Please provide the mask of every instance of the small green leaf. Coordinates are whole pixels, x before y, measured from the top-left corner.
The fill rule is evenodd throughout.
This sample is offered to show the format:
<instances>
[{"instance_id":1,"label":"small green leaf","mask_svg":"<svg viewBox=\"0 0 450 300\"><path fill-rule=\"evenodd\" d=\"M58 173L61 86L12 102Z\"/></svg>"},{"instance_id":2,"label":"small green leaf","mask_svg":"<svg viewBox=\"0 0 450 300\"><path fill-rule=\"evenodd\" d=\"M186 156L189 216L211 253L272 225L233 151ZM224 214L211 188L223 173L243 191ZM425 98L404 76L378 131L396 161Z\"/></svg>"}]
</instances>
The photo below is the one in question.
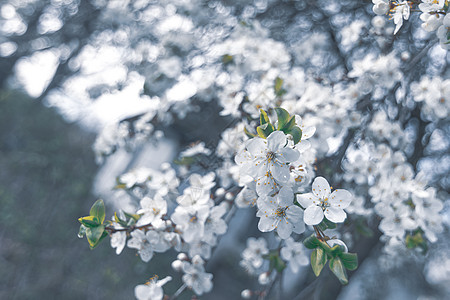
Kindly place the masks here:
<instances>
[{"instance_id":1,"label":"small green leaf","mask_svg":"<svg viewBox=\"0 0 450 300\"><path fill-rule=\"evenodd\" d=\"M320 244L320 242L317 237L313 234L312 235L306 238L303 242L304 246L309 249L313 249L317 248Z\"/></svg>"},{"instance_id":2,"label":"small green leaf","mask_svg":"<svg viewBox=\"0 0 450 300\"><path fill-rule=\"evenodd\" d=\"M326 225L328 229L335 229L337 227L336 223L334 223L330 221L325 217L324 217L323 221Z\"/></svg>"},{"instance_id":3,"label":"small green leaf","mask_svg":"<svg viewBox=\"0 0 450 300\"><path fill-rule=\"evenodd\" d=\"M234 58L233 57L232 55L226 54L222 56L222 60L221 58L223 64L226 65L232 63Z\"/></svg>"},{"instance_id":4,"label":"small green leaf","mask_svg":"<svg viewBox=\"0 0 450 300\"><path fill-rule=\"evenodd\" d=\"M327 256L322 248L316 248L311 254L311 266L315 275L316 275L317 278L320 274L327 261Z\"/></svg>"},{"instance_id":5,"label":"small green leaf","mask_svg":"<svg viewBox=\"0 0 450 300\"><path fill-rule=\"evenodd\" d=\"M260 109L260 125L263 125L267 123L270 123L270 121L266 112L262 109Z\"/></svg>"},{"instance_id":6,"label":"small green leaf","mask_svg":"<svg viewBox=\"0 0 450 300\"><path fill-rule=\"evenodd\" d=\"M247 128L244 127L244 133L250 138L256 137L256 135L248 131Z\"/></svg>"},{"instance_id":7,"label":"small green leaf","mask_svg":"<svg viewBox=\"0 0 450 300\"><path fill-rule=\"evenodd\" d=\"M100 224L103 224L105 217L105 208L104 203L102 199L98 199L93 205L90 210L90 215L95 217Z\"/></svg>"},{"instance_id":8,"label":"small green leaf","mask_svg":"<svg viewBox=\"0 0 450 300\"><path fill-rule=\"evenodd\" d=\"M262 138L266 139L274 130L274 128L270 123L266 123L266 124L261 125L257 127L257 131L259 136Z\"/></svg>"},{"instance_id":9,"label":"small green leaf","mask_svg":"<svg viewBox=\"0 0 450 300\"><path fill-rule=\"evenodd\" d=\"M335 245L331 248L330 246L330 252L333 257L335 257L339 256L344 253L345 249L343 246L339 245Z\"/></svg>"},{"instance_id":10,"label":"small green leaf","mask_svg":"<svg viewBox=\"0 0 450 300\"><path fill-rule=\"evenodd\" d=\"M281 130L290 120L291 119L289 113L284 109L279 107L275 108L275 109L278 119L278 130ZM294 119L294 124L295 122L295 117Z\"/></svg>"},{"instance_id":11,"label":"small green leaf","mask_svg":"<svg viewBox=\"0 0 450 300\"><path fill-rule=\"evenodd\" d=\"M345 268L352 271L358 268L358 261L357 254L355 253L342 253L340 256L341 261Z\"/></svg>"},{"instance_id":12,"label":"small green leaf","mask_svg":"<svg viewBox=\"0 0 450 300\"><path fill-rule=\"evenodd\" d=\"M180 159L178 159L174 160L174 163L178 165L182 165L187 166L191 165L196 162L196 157L194 156L190 156L188 157L183 157Z\"/></svg>"},{"instance_id":13,"label":"small green leaf","mask_svg":"<svg viewBox=\"0 0 450 300\"><path fill-rule=\"evenodd\" d=\"M126 219L131 219L135 221L138 221L139 220L141 216L138 214L131 214L124 212L124 215L128 218Z\"/></svg>"},{"instance_id":14,"label":"small green leaf","mask_svg":"<svg viewBox=\"0 0 450 300\"><path fill-rule=\"evenodd\" d=\"M100 223L96 220L94 216L85 216L87 217L82 217L77 220L83 225L90 228L92 227L96 227L100 225Z\"/></svg>"},{"instance_id":15,"label":"small green leaf","mask_svg":"<svg viewBox=\"0 0 450 300\"><path fill-rule=\"evenodd\" d=\"M346 272L343 264L340 258L336 257L331 259L330 260L329 267L330 269L335 275L343 285L348 284L348 280Z\"/></svg>"},{"instance_id":16,"label":"small green leaf","mask_svg":"<svg viewBox=\"0 0 450 300\"><path fill-rule=\"evenodd\" d=\"M300 142L302 136L302 132L300 128L298 126L294 126L290 131L290 132L288 133L292 135L294 140L294 144L298 144L296 143Z\"/></svg>"},{"instance_id":17,"label":"small green leaf","mask_svg":"<svg viewBox=\"0 0 450 300\"><path fill-rule=\"evenodd\" d=\"M104 230L105 226L101 225L100 226L92 228L87 228L86 231L86 236L87 238L91 249L95 248L97 246L105 231Z\"/></svg>"},{"instance_id":18,"label":"small green leaf","mask_svg":"<svg viewBox=\"0 0 450 300\"><path fill-rule=\"evenodd\" d=\"M281 96L286 93L286 90L283 89L283 79L282 79L279 77L278 76L275 80L275 84L274 89L276 96Z\"/></svg>"},{"instance_id":19,"label":"small green leaf","mask_svg":"<svg viewBox=\"0 0 450 300\"><path fill-rule=\"evenodd\" d=\"M295 116L292 116L283 127L279 128L279 130L283 131L285 133L289 133L294 126L296 125Z\"/></svg>"}]
</instances>

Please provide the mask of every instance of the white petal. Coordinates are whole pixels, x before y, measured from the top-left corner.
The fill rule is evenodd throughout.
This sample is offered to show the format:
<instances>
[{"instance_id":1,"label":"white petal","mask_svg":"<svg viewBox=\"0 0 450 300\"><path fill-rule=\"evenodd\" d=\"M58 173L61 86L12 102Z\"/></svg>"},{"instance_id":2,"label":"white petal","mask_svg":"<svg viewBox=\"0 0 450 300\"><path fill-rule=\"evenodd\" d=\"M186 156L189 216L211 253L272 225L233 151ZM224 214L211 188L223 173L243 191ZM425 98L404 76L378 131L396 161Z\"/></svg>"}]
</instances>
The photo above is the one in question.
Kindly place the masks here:
<instances>
[{"instance_id":1,"label":"white petal","mask_svg":"<svg viewBox=\"0 0 450 300\"><path fill-rule=\"evenodd\" d=\"M313 205L308 207L307 207L305 211L304 212L304 222L308 225L316 225L320 223L323 219L324 215L322 208L321 208L318 206Z\"/></svg>"},{"instance_id":2,"label":"white petal","mask_svg":"<svg viewBox=\"0 0 450 300\"><path fill-rule=\"evenodd\" d=\"M302 130L302 138L300 139L304 140L308 139L313 136L316 130L317 129L313 126L309 126L311 127L303 127Z\"/></svg>"},{"instance_id":3,"label":"white petal","mask_svg":"<svg viewBox=\"0 0 450 300\"><path fill-rule=\"evenodd\" d=\"M247 145L247 149L253 157L257 156L265 156L266 154L267 146L266 142L267 143L264 139L257 137L254 138L250 140L250 141Z\"/></svg>"},{"instance_id":4,"label":"white petal","mask_svg":"<svg viewBox=\"0 0 450 300\"><path fill-rule=\"evenodd\" d=\"M327 208L326 208L324 213L328 220L335 223L341 223L345 220L347 215L346 214L341 208L337 207L329 207Z\"/></svg>"},{"instance_id":5,"label":"white petal","mask_svg":"<svg viewBox=\"0 0 450 300\"><path fill-rule=\"evenodd\" d=\"M322 177L316 177L312 185L312 190L313 194L322 199L326 198L330 195L331 191L330 186L326 179Z\"/></svg>"},{"instance_id":6,"label":"white petal","mask_svg":"<svg viewBox=\"0 0 450 300\"><path fill-rule=\"evenodd\" d=\"M262 216L259 221L258 225L258 229L263 232L268 232L274 230L278 222L278 220L277 219L268 217Z\"/></svg>"},{"instance_id":7,"label":"white petal","mask_svg":"<svg viewBox=\"0 0 450 300\"><path fill-rule=\"evenodd\" d=\"M292 231L292 224L288 222L284 219L282 219L278 224L277 228L277 232L281 239L286 239L291 235Z\"/></svg>"},{"instance_id":8,"label":"white petal","mask_svg":"<svg viewBox=\"0 0 450 300\"><path fill-rule=\"evenodd\" d=\"M285 165L282 166L275 164L271 165L270 166L270 170L272 174L275 179L276 180L283 183L288 181L290 177L289 167Z\"/></svg>"},{"instance_id":9,"label":"white petal","mask_svg":"<svg viewBox=\"0 0 450 300\"><path fill-rule=\"evenodd\" d=\"M277 159L281 162L285 163L286 162L292 162L296 161L299 157L300 156L299 152L295 149L287 148L283 148L279 150L277 154Z\"/></svg>"},{"instance_id":10,"label":"white petal","mask_svg":"<svg viewBox=\"0 0 450 300\"><path fill-rule=\"evenodd\" d=\"M135 297L139 300L149 300L150 298L150 290L148 285L139 285L135 287Z\"/></svg>"},{"instance_id":11,"label":"white petal","mask_svg":"<svg viewBox=\"0 0 450 300\"><path fill-rule=\"evenodd\" d=\"M268 149L273 152L277 152L279 148L281 148L285 146L286 145L286 141L287 139L285 134L281 131L274 131L267 137Z\"/></svg>"},{"instance_id":12,"label":"white petal","mask_svg":"<svg viewBox=\"0 0 450 300\"><path fill-rule=\"evenodd\" d=\"M329 200L330 205L341 208L342 209L347 208L350 204L352 200L352 195L349 191L342 189L336 189L330 196L328 202Z\"/></svg>"},{"instance_id":13,"label":"white petal","mask_svg":"<svg viewBox=\"0 0 450 300\"><path fill-rule=\"evenodd\" d=\"M303 194L297 195L297 201L302 207L306 209L308 207L314 204L314 201L318 201L318 199L314 194L310 193L305 193L307 194Z\"/></svg>"}]
</instances>

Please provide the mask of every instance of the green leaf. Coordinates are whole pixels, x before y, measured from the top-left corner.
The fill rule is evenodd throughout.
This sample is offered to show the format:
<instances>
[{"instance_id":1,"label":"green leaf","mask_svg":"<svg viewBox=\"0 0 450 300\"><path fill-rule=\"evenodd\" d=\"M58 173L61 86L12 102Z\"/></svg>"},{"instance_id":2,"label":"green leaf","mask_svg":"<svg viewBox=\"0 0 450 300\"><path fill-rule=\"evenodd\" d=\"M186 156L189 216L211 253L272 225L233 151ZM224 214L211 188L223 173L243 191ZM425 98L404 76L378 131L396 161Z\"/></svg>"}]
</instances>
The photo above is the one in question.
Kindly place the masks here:
<instances>
[{"instance_id":1,"label":"green leaf","mask_svg":"<svg viewBox=\"0 0 450 300\"><path fill-rule=\"evenodd\" d=\"M102 199L98 199L93 205L90 210L90 215L95 217L100 224L103 224L105 217L105 208L104 203Z\"/></svg>"},{"instance_id":2,"label":"green leaf","mask_svg":"<svg viewBox=\"0 0 450 300\"><path fill-rule=\"evenodd\" d=\"M316 275L317 278L320 274L327 261L327 256L322 248L316 248L311 254L311 266L315 275Z\"/></svg>"},{"instance_id":3,"label":"green leaf","mask_svg":"<svg viewBox=\"0 0 450 300\"><path fill-rule=\"evenodd\" d=\"M294 126L290 131L289 133L293 136L294 142L294 144L298 144L296 143L300 142L302 136L302 132L300 128L298 126Z\"/></svg>"},{"instance_id":4,"label":"green leaf","mask_svg":"<svg viewBox=\"0 0 450 300\"><path fill-rule=\"evenodd\" d=\"M88 240L91 249L92 249L96 247L100 241L102 237L105 232L104 230L105 226L101 225L100 226L92 228L87 228L86 231L86 236Z\"/></svg>"},{"instance_id":5,"label":"green leaf","mask_svg":"<svg viewBox=\"0 0 450 300\"><path fill-rule=\"evenodd\" d=\"M85 226L90 228L99 226L100 224L97 219L93 216L88 216L84 217L80 217L78 220L81 224Z\"/></svg>"},{"instance_id":6,"label":"green leaf","mask_svg":"<svg viewBox=\"0 0 450 300\"><path fill-rule=\"evenodd\" d=\"M221 58L223 64L226 65L232 63L234 58L233 57L232 55L226 54L222 56L222 60Z\"/></svg>"},{"instance_id":7,"label":"green leaf","mask_svg":"<svg viewBox=\"0 0 450 300\"><path fill-rule=\"evenodd\" d=\"M333 257L337 257L344 253L345 249L343 246L339 245L335 245L331 248L330 246L330 252L332 256Z\"/></svg>"},{"instance_id":8,"label":"green leaf","mask_svg":"<svg viewBox=\"0 0 450 300\"><path fill-rule=\"evenodd\" d=\"M342 253L340 256L341 261L345 268L352 271L358 268L358 261L357 254L353 253Z\"/></svg>"},{"instance_id":9,"label":"green leaf","mask_svg":"<svg viewBox=\"0 0 450 300\"><path fill-rule=\"evenodd\" d=\"M196 162L196 157L194 156L190 156L188 157L183 157L180 159L178 159L174 160L174 163L178 165L183 165L187 166L192 164Z\"/></svg>"},{"instance_id":10,"label":"green leaf","mask_svg":"<svg viewBox=\"0 0 450 300\"><path fill-rule=\"evenodd\" d=\"M291 119L289 113L284 109L279 107L275 108L275 109L278 119L278 130L281 130L290 120ZM294 119L294 124L295 122L295 117Z\"/></svg>"},{"instance_id":11,"label":"green leaf","mask_svg":"<svg viewBox=\"0 0 450 300\"><path fill-rule=\"evenodd\" d=\"M334 229L338 226L336 224L330 221L325 217L324 217L323 221L326 225L328 229Z\"/></svg>"},{"instance_id":12,"label":"green leaf","mask_svg":"<svg viewBox=\"0 0 450 300\"><path fill-rule=\"evenodd\" d=\"M329 267L330 269L335 275L343 285L348 284L348 280L346 272L343 264L340 258L336 257L331 259L330 260Z\"/></svg>"},{"instance_id":13,"label":"green leaf","mask_svg":"<svg viewBox=\"0 0 450 300\"><path fill-rule=\"evenodd\" d=\"M262 109L260 109L260 125L263 125L267 123L270 123L270 121L266 112Z\"/></svg>"},{"instance_id":14,"label":"green leaf","mask_svg":"<svg viewBox=\"0 0 450 300\"><path fill-rule=\"evenodd\" d=\"M262 138L266 139L274 130L274 128L270 123L266 123L266 124L261 125L257 127L257 131L259 136Z\"/></svg>"},{"instance_id":15,"label":"green leaf","mask_svg":"<svg viewBox=\"0 0 450 300\"><path fill-rule=\"evenodd\" d=\"M248 131L247 128L244 127L244 133L250 138L252 138L256 136L256 135Z\"/></svg>"},{"instance_id":16,"label":"green leaf","mask_svg":"<svg viewBox=\"0 0 450 300\"><path fill-rule=\"evenodd\" d=\"M279 77L278 76L275 80L275 84L274 89L276 96L281 96L286 93L286 90L283 89L283 79L282 79Z\"/></svg>"},{"instance_id":17,"label":"green leaf","mask_svg":"<svg viewBox=\"0 0 450 300\"><path fill-rule=\"evenodd\" d=\"M313 234L312 235L306 238L303 242L304 246L309 249L313 249L317 248L320 244L320 242L317 237Z\"/></svg>"},{"instance_id":18,"label":"green leaf","mask_svg":"<svg viewBox=\"0 0 450 300\"><path fill-rule=\"evenodd\" d=\"M131 214L124 212L124 215L128 218L126 219L130 219L136 221L138 221L139 220L141 216L138 214Z\"/></svg>"},{"instance_id":19,"label":"green leaf","mask_svg":"<svg viewBox=\"0 0 450 300\"><path fill-rule=\"evenodd\" d=\"M287 134L288 133L290 132L292 128L296 125L295 116L292 116L283 127L279 128L279 130L280 130Z\"/></svg>"}]
</instances>

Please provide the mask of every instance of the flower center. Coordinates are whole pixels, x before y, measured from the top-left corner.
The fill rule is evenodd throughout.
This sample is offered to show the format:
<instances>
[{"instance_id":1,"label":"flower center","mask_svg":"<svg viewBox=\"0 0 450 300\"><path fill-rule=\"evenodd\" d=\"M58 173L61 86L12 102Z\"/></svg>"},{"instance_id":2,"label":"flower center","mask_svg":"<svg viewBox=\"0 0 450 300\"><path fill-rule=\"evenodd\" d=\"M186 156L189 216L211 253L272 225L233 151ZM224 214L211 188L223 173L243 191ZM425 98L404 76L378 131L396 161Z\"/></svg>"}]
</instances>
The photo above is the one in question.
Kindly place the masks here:
<instances>
[{"instance_id":1,"label":"flower center","mask_svg":"<svg viewBox=\"0 0 450 300\"><path fill-rule=\"evenodd\" d=\"M320 202L319 206L323 208L324 209L331 206L330 205L328 202L328 198L323 198L325 199L321 199Z\"/></svg>"},{"instance_id":2,"label":"flower center","mask_svg":"<svg viewBox=\"0 0 450 300\"><path fill-rule=\"evenodd\" d=\"M277 215L275 216L281 217L285 217L286 215L286 211L288 207L287 206L285 207L278 207L275 213Z\"/></svg>"},{"instance_id":3,"label":"flower center","mask_svg":"<svg viewBox=\"0 0 450 300\"><path fill-rule=\"evenodd\" d=\"M275 158L275 153L270 151L271 152L267 152L266 157L269 163L270 162Z\"/></svg>"}]
</instances>

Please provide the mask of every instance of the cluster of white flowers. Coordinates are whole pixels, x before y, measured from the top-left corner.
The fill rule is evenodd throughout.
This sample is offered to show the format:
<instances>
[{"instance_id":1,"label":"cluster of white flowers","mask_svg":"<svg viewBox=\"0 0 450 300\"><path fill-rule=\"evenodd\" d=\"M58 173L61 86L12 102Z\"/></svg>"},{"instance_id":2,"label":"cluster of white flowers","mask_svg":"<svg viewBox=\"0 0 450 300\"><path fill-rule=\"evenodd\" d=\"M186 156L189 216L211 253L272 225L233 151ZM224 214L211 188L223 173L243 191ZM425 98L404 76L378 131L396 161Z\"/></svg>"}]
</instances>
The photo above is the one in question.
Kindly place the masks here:
<instances>
[{"instance_id":1,"label":"cluster of white flowers","mask_svg":"<svg viewBox=\"0 0 450 300\"><path fill-rule=\"evenodd\" d=\"M366 30L371 17L351 22L334 19L330 21L337 29L332 40L330 32L314 32L301 42L290 45L275 39L259 21L240 22L223 3L208 2L208 13L197 8L203 1L148 2L141 7L138 0L127 8L111 3L104 18L111 17L111 11L127 11L123 15L131 29L108 39L117 43L124 36L136 44L126 52L125 64L134 65L145 77L144 91L157 103L146 114L105 130L98 138L95 148L99 161L121 147L130 147L143 140L161 138L162 132L155 129L173 124L182 125L188 115L196 113L203 117L201 109L217 100L219 115L232 122L216 133L220 138L215 149L212 143L199 142L178 154L179 162L187 164L174 167L164 163L161 170L143 168L132 170L118 177L118 205L124 212L118 213L112 224L111 245L119 255L126 245L136 250L143 261L148 262L156 255L171 249L180 253L171 266L182 273L182 281L199 296L212 290L212 274L205 272L205 262L213 258L214 249L228 229L234 207L247 208L258 218L257 228L263 233L261 237L248 239L240 265L265 285L275 279L268 258L274 252L296 273L308 263L306 248L299 242L301 234L328 222L341 223L347 219L347 213L370 218L375 215L381 218L379 228L383 235L385 253L394 255L406 249L406 239L419 233L432 243L442 228L439 213L443 207L434 189L426 187L400 150L408 145L407 133L401 121L396 121L388 102L407 106L407 99L422 103L422 113L429 119L445 119L449 110L449 80L425 77L410 86L411 96L407 95L404 70L409 58L408 52L386 51L355 51L355 44L377 41L381 48L389 44L386 36L397 32L412 13L409 1L373 0L375 13L380 14L391 12L396 28L389 27L382 16L372 18L373 28ZM275 120L275 108L283 108L295 117L295 123L301 130L301 140L296 144L292 135L276 129L265 138L253 136L262 110ZM448 38L447 1L421 1L422 19L426 30L436 27L437 33ZM323 65L323 56L317 54L336 46L341 52L342 66L323 78L306 67ZM343 170L326 170L338 147L355 133L358 146L349 146L341 165ZM162 297L162 285L169 280L165 279L136 287L135 295L140 299ZM200 172L196 163L181 159L197 156L214 156L214 166ZM331 247L339 245L348 250L342 241L317 235ZM342 184L348 189L333 189L325 178L316 173ZM131 30L137 26L145 27L145 37ZM350 241L353 236L336 231L336 235ZM270 245L267 236L275 237L278 245ZM214 18L206 28L202 20L211 20L211 14Z\"/></svg>"},{"instance_id":2,"label":"cluster of white flowers","mask_svg":"<svg viewBox=\"0 0 450 300\"><path fill-rule=\"evenodd\" d=\"M430 78L425 76L418 82L413 82L411 85L411 93L414 101L423 103L422 110L427 119L432 120L435 118L442 119L448 117L450 110L450 80L441 80L443 79L438 77Z\"/></svg>"},{"instance_id":3,"label":"cluster of white flowers","mask_svg":"<svg viewBox=\"0 0 450 300\"><path fill-rule=\"evenodd\" d=\"M422 12L419 18L424 22L420 25L425 31L430 32L437 31L437 37L439 38L441 47L445 49L449 49L449 38L448 34L450 31L450 18L448 15L448 11L449 5L448 0L421 0L421 3L417 5L418 9ZM403 24L403 20L409 20L413 5L417 4L412 1L398 0L372 0L373 4L373 11L379 15L390 14L396 25L394 32L395 35L399 31Z\"/></svg>"},{"instance_id":4,"label":"cluster of white flowers","mask_svg":"<svg viewBox=\"0 0 450 300\"><path fill-rule=\"evenodd\" d=\"M401 151L393 152L390 147L383 144L377 146L370 144L360 149L351 151L352 155L359 158L360 168L348 170L348 173L359 173L359 176L343 176L346 181L354 181L360 184L367 184L369 188L370 199L374 206L375 213L382 218L378 228L383 234L381 240L385 242L384 251L387 255L396 256L400 253L407 253L405 240L408 235L412 236L418 232L431 243L436 242L438 234L444 230L440 213L443 208L442 201L438 199L434 188L426 186L426 182L420 172L415 177L412 166L406 161L406 157ZM360 176L366 176L366 181L360 180Z\"/></svg>"}]
</instances>

